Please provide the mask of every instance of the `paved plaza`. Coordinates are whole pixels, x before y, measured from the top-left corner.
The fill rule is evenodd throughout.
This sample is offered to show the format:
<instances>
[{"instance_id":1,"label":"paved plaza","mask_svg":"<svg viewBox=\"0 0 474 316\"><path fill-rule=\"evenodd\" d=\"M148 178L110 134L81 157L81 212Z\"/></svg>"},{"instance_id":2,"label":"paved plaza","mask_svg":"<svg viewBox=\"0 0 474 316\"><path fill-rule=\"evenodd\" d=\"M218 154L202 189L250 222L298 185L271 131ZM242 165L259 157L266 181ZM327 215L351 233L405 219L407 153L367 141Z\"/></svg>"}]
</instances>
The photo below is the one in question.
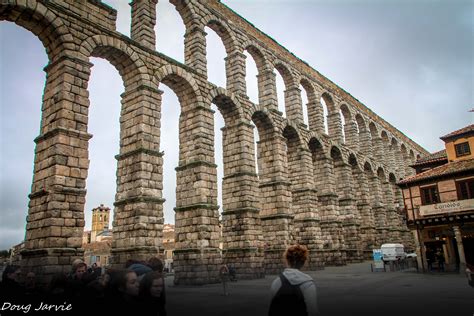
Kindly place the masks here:
<instances>
[{"instance_id":1,"label":"paved plaza","mask_svg":"<svg viewBox=\"0 0 474 316\"><path fill-rule=\"evenodd\" d=\"M379 316L394 315L420 315L436 316L441 315L474 316L474 288L469 287L465 275L450 273L417 273L414 269L398 272L371 272L369 260L367 262L339 267L327 267L322 271L308 272L316 280L321 315L325 316L352 315L375 315ZM275 275L267 275L265 279L253 280L241 280L229 283L230 296L223 296L222 284L216 284L200 286L173 286L173 276L166 277L167 289L167 307L168 315L196 315L217 316L242 315L246 316L261 315L267 315L270 298L269 289Z\"/></svg>"}]
</instances>

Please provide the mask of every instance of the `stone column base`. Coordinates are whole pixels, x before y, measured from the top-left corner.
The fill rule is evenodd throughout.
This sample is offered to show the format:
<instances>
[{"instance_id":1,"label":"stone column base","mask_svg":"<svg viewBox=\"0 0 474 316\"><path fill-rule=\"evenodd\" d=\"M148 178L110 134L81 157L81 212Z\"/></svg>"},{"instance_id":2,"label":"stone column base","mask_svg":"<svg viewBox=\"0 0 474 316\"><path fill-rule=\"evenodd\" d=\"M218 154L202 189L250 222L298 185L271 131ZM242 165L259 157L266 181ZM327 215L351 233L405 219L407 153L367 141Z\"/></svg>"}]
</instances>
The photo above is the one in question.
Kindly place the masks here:
<instances>
[{"instance_id":1,"label":"stone column base","mask_svg":"<svg viewBox=\"0 0 474 316\"><path fill-rule=\"evenodd\" d=\"M236 275L237 279L251 279L264 278L265 274L264 268L263 264L264 258L263 252L259 249L255 248L231 248L229 249L223 250L223 262L228 265L232 265L236 271Z\"/></svg>"},{"instance_id":2,"label":"stone column base","mask_svg":"<svg viewBox=\"0 0 474 316\"><path fill-rule=\"evenodd\" d=\"M222 257L219 249L215 248L206 248L202 249L192 248L190 249L179 249L174 251L173 263L175 272L174 283L176 285L201 285L213 283L218 283L221 281L219 277L219 269L222 263Z\"/></svg>"},{"instance_id":3,"label":"stone column base","mask_svg":"<svg viewBox=\"0 0 474 316\"><path fill-rule=\"evenodd\" d=\"M325 258L324 251L317 249L313 249L309 248L309 256L308 260L303 268L303 270L314 271L319 270L323 270L325 266L324 259Z\"/></svg>"},{"instance_id":4,"label":"stone column base","mask_svg":"<svg viewBox=\"0 0 474 316\"><path fill-rule=\"evenodd\" d=\"M111 253L110 263L112 268L117 269L124 269L127 261L131 259L141 261L148 261L152 257L158 257L162 260L163 252L162 250L160 254L159 248L152 246L139 246L135 247L119 248L116 249L112 248Z\"/></svg>"},{"instance_id":5,"label":"stone column base","mask_svg":"<svg viewBox=\"0 0 474 316\"><path fill-rule=\"evenodd\" d=\"M26 249L21 252L21 262L20 264L24 273L30 272L31 271L35 273L37 277L37 282L39 286L44 286L50 283L54 275L58 274L71 272L72 262L77 259L83 259L84 255L84 249L80 248L43 248L41 249Z\"/></svg>"},{"instance_id":6,"label":"stone column base","mask_svg":"<svg viewBox=\"0 0 474 316\"><path fill-rule=\"evenodd\" d=\"M286 250L286 248L275 248L273 249L268 249L264 251L264 264L265 274L278 274L284 270L285 266L284 260L283 257L284 253Z\"/></svg>"},{"instance_id":7,"label":"stone column base","mask_svg":"<svg viewBox=\"0 0 474 316\"><path fill-rule=\"evenodd\" d=\"M334 249L336 250L325 250L325 266L337 266L346 265L346 254L345 250L340 250Z\"/></svg>"}]
</instances>

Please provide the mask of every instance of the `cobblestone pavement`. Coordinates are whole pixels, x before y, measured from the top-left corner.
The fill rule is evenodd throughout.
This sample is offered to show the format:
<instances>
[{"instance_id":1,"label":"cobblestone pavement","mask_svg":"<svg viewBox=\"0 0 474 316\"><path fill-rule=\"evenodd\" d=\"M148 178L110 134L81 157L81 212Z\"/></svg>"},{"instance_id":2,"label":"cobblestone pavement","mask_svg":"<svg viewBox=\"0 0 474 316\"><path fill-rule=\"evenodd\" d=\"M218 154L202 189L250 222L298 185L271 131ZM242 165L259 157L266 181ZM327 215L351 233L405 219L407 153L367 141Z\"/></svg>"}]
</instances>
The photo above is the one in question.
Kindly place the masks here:
<instances>
[{"instance_id":1,"label":"cobblestone pavement","mask_svg":"<svg viewBox=\"0 0 474 316\"><path fill-rule=\"evenodd\" d=\"M474 316L474 288L469 287L464 274L442 273L428 273L424 274L411 270L399 272L370 272L370 262L366 262L339 267L328 267L320 271L308 272L316 281L318 289L318 297L321 315L325 316L346 315L375 315L379 316L396 315L421 315L436 316L440 315ZM222 284L216 284L200 286L173 286L173 276L166 277L167 289L167 305L168 315L194 315L221 316L238 315L251 316L266 315L270 301L269 292L270 284L276 275L268 275L264 279L252 280L243 280L229 283L230 296L223 296Z\"/></svg>"}]
</instances>

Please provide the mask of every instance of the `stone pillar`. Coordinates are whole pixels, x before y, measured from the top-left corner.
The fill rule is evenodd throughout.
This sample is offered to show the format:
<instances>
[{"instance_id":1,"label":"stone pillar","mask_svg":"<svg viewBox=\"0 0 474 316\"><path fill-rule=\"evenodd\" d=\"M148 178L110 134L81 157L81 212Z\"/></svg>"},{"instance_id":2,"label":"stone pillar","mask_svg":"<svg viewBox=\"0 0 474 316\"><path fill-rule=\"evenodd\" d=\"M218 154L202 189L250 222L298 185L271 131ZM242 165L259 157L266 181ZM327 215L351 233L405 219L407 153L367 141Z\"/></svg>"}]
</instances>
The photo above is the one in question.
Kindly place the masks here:
<instances>
[{"instance_id":1,"label":"stone pillar","mask_svg":"<svg viewBox=\"0 0 474 316\"><path fill-rule=\"evenodd\" d=\"M247 97L246 88L246 82L245 78L246 74L246 55L238 51L234 51L228 55L225 59L226 70L226 74L227 82L226 81L227 90L234 93L242 96Z\"/></svg>"},{"instance_id":2,"label":"stone pillar","mask_svg":"<svg viewBox=\"0 0 474 316\"><path fill-rule=\"evenodd\" d=\"M454 232L458 250L460 266L460 270L458 270L462 273L465 271L466 267L466 261L464 248L462 239L462 235L461 230L459 226L454 226L452 227Z\"/></svg>"},{"instance_id":3,"label":"stone pillar","mask_svg":"<svg viewBox=\"0 0 474 316\"><path fill-rule=\"evenodd\" d=\"M404 162L402 154L400 148L397 146L396 145L395 152L395 161L396 167L397 177L402 178L406 177L405 176L405 173Z\"/></svg>"},{"instance_id":4,"label":"stone pillar","mask_svg":"<svg viewBox=\"0 0 474 316\"><path fill-rule=\"evenodd\" d=\"M131 16L131 39L146 47L150 49L155 50L155 46L156 40L154 28L156 23L156 5L158 2L158 0L133 0L130 4L132 9Z\"/></svg>"},{"instance_id":5,"label":"stone pillar","mask_svg":"<svg viewBox=\"0 0 474 316\"><path fill-rule=\"evenodd\" d=\"M357 213L356 202L353 190L352 173L350 165L339 159L334 167L337 178L337 191L339 195L339 209L341 221L342 221L347 261L350 262L359 262L362 258L362 250L359 229L360 225L357 221L358 216Z\"/></svg>"},{"instance_id":6,"label":"stone pillar","mask_svg":"<svg viewBox=\"0 0 474 316\"><path fill-rule=\"evenodd\" d=\"M323 250L325 254L325 265L342 265L346 264L346 258L344 238L342 223L338 208L338 196L335 191L336 183L336 176L333 169L332 161L326 157L319 157L317 160L313 160L315 172L316 187L318 191L319 208L321 219L321 229L323 241Z\"/></svg>"},{"instance_id":7,"label":"stone pillar","mask_svg":"<svg viewBox=\"0 0 474 316\"><path fill-rule=\"evenodd\" d=\"M302 106L301 89L297 86L287 88L284 92L284 95L287 119L292 120L298 123L298 125L304 124Z\"/></svg>"},{"instance_id":8,"label":"stone pillar","mask_svg":"<svg viewBox=\"0 0 474 316\"><path fill-rule=\"evenodd\" d=\"M389 232L388 239L397 243L402 243L400 232L400 224L398 216L396 212L396 209L394 201L394 195L390 183L384 179L385 180L381 180L381 185L382 189L383 199L385 202L385 206L387 223L387 227Z\"/></svg>"},{"instance_id":9,"label":"stone pillar","mask_svg":"<svg viewBox=\"0 0 474 316\"><path fill-rule=\"evenodd\" d=\"M355 186L358 190L357 207L360 217L359 224L360 222L361 245L364 259L371 259L373 254L371 250L375 248L375 237L376 233L374 216L371 207L369 195L369 187L366 173L356 167L352 167L352 173Z\"/></svg>"},{"instance_id":10,"label":"stone pillar","mask_svg":"<svg viewBox=\"0 0 474 316\"><path fill-rule=\"evenodd\" d=\"M82 240L84 221L85 188L89 164L88 153L88 140L93 136L87 133L88 111L89 104L87 84L92 64L75 58L65 56L45 66L46 84L43 96L41 132L36 140L33 181L32 183L26 227L25 248L21 253L22 257L21 265L37 274L40 283L45 284L50 281L54 274L70 272L71 263L76 259L83 257Z\"/></svg>"},{"instance_id":11,"label":"stone pillar","mask_svg":"<svg viewBox=\"0 0 474 316\"><path fill-rule=\"evenodd\" d=\"M244 122L240 122L235 125L223 128L224 158L223 199L222 227L223 249L223 259L225 263L234 265L239 279L253 279L264 276L263 261L264 257L263 248L263 239L259 214L260 210L259 202L260 198L258 186L258 177L255 171L253 125Z\"/></svg>"},{"instance_id":12,"label":"stone pillar","mask_svg":"<svg viewBox=\"0 0 474 316\"><path fill-rule=\"evenodd\" d=\"M327 117L328 119L328 132L330 137L335 141L341 143L343 143L342 124L341 117L339 112L332 112L334 113L329 113Z\"/></svg>"},{"instance_id":13,"label":"stone pillar","mask_svg":"<svg viewBox=\"0 0 474 316\"><path fill-rule=\"evenodd\" d=\"M259 104L270 110L278 111L278 100L276 90L276 74L270 69L264 69L257 75L258 85L259 100Z\"/></svg>"},{"instance_id":14,"label":"stone pillar","mask_svg":"<svg viewBox=\"0 0 474 316\"><path fill-rule=\"evenodd\" d=\"M373 155L373 146L370 132L367 130L359 130L359 148L361 153L367 157L372 157Z\"/></svg>"},{"instance_id":15,"label":"stone pillar","mask_svg":"<svg viewBox=\"0 0 474 316\"><path fill-rule=\"evenodd\" d=\"M294 215L290 214L291 204L291 197L290 184L287 173L286 152L285 138L279 135L274 134L271 136L267 135L258 142L259 159L261 163L260 176L261 212L260 219L261 217L265 246L265 272L272 274L279 273L284 267L282 259L283 253L289 245L293 243L294 239L292 235L292 222Z\"/></svg>"},{"instance_id":16,"label":"stone pillar","mask_svg":"<svg viewBox=\"0 0 474 316\"><path fill-rule=\"evenodd\" d=\"M218 269L222 262L219 246L220 236L219 218L217 200L217 172L214 160L214 151L213 147L214 141L213 118L214 112L207 105L195 105L191 106L184 106L180 118L180 155L179 164L177 168L177 178L175 218L175 244L174 257L175 275L174 284L203 284L219 282Z\"/></svg>"},{"instance_id":17,"label":"stone pillar","mask_svg":"<svg viewBox=\"0 0 474 316\"><path fill-rule=\"evenodd\" d=\"M377 135L377 136L372 135L372 139L373 153L377 161L382 162L386 161L385 160L385 153L382 139L381 137Z\"/></svg>"},{"instance_id":18,"label":"stone pillar","mask_svg":"<svg viewBox=\"0 0 474 316\"><path fill-rule=\"evenodd\" d=\"M194 69L199 74L207 79L207 70L206 47L206 37L207 33L200 27L195 24L186 30L184 42L185 56L185 64Z\"/></svg>"},{"instance_id":19,"label":"stone pillar","mask_svg":"<svg viewBox=\"0 0 474 316\"><path fill-rule=\"evenodd\" d=\"M162 255L163 208L164 199L162 198L163 180L163 153L159 151L160 141L161 91L153 87L143 85L122 94L121 128L120 154L116 156L118 162L117 179L117 189L114 213L113 236L111 255L111 264L116 268L123 268L128 259L146 260L153 256Z\"/></svg>"},{"instance_id":20,"label":"stone pillar","mask_svg":"<svg viewBox=\"0 0 474 316\"><path fill-rule=\"evenodd\" d=\"M323 108L319 100L309 100L308 105L307 103L309 129L313 131L315 131L321 134L325 134L324 117Z\"/></svg>"},{"instance_id":21,"label":"stone pillar","mask_svg":"<svg viewBox=\"0 0 474 316\"><path fill-rule=\"evenodd\" d=\"M291 179L292 209L295 215L294 222L295 238L297 243L307 246L309 253L309 259L305 267L307 270L316 270L321 269L324 265L324 256L322 250L322 246L320 222L320 218L317 207L317 193L314 188L312 158L309 150L302 148L298 148L293 155L293 161L289 161L290 179Z\"/></svg>"},{"instance_id":22,"label":"stone pillar","mask_svg":"<svg viewBox=\"0 0 474 316\"><path fill-rule=\"evenodd\" d=\"M359 142L357 130L357 125L355 121L356 120L350 119L352 120L347 121L344 126L345 136L345 144L350 148L355 151L359 151Z\"/></svg>"},{"instance_id":23,"label":"stone pillar","mask_svg":"<svg viewBox=\"0 0 474 316\"><path fill-rule=\"evenodd\" d=\"M389 143L386 144L386 146L383 146L385 151L385 156L386 160L384 162L389 168L389 170L394 171L396 171L396 160L395 156L396 154L394 150L393 151L393 146Z\"/></svg>"},{"instance_id":24,"label":"stone pillar","mask_svg":"<svg viewBox=\"0 0 474 316\"><path fill-rule=\"evenodd\" d=\"M388 232L387 227L387 221L384 204L382 204L382 195L379 182L379 178L373 174L369 174L368 177L370 189L372 196L371 203L372 201L372 210L374 215L376 231L376 235L375 239L377 247L384 243L388 238L386 237Z\"/></svg>"}]
</instances>

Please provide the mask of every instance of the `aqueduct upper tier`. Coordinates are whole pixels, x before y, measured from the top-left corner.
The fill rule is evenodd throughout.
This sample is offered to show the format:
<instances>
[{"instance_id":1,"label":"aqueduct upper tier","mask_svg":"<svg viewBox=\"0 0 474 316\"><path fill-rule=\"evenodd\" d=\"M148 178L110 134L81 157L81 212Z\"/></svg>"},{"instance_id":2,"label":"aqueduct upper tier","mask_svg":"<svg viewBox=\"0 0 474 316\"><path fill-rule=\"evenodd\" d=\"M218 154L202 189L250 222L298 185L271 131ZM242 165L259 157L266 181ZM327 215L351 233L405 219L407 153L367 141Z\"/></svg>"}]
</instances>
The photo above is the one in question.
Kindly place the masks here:
<instances>
[{"instance_id":1,"label":"aqueduct upper tier","mask_svg":"<svg viewBox=\"0 0 474 316\"><path fill-rule=\"evenodd\" d=\"M175 282L179 284L200 284L217 281L218 266L223 262L234 263L241 278L255 278L281 269L281 252L289 244L296 242L307 245L311 252L310 268L362 260L370 254L373 247L387 241L413 243L400 210L404 202L395 181L411 173L409 167L425 150L353 97L217 0L171 0L185 25L183 65L155 50L156 0L135 0L131 2L131 38L116 32L116 11L97 0L5 0L0 3L0 19L12 22L33 32L44 44L49 60L42 106L41 131L36 140L34 175L30 197L23 264L45 276L69 269L71 262L82 255L82 238L87 175L89 165L88 142L91 136L88 132L90 57L99 57L107 60L117 68L124 82L120 123L120 151L117 157L117 176L112 255L113 264L122 265L129 258L144 259L160 253L163 224L162 171L164 155L160 152L161 84L165 84L177 94L181 108L179 127L179 161L176 167L177 185L177 200L175 209L176 249L174 253ZM226 87L218 87L207 80L206 26L220 35L226 51ZM218 209L212 102L225 119L223 131L223 211L220 223ZM245 50L254 58L258 71L258 104L252 103L247 96L245 76ZM275 77L275 69L283 76L286 118L278 110ZM255 158L254 127L258 130L257 162ZM303 123L303 107L307 107L308 126ZM302 104L301 89L306 91L308 103ZM327 106L328 116L323 115L323 105Z\"/></svg>"}]
</instances>

